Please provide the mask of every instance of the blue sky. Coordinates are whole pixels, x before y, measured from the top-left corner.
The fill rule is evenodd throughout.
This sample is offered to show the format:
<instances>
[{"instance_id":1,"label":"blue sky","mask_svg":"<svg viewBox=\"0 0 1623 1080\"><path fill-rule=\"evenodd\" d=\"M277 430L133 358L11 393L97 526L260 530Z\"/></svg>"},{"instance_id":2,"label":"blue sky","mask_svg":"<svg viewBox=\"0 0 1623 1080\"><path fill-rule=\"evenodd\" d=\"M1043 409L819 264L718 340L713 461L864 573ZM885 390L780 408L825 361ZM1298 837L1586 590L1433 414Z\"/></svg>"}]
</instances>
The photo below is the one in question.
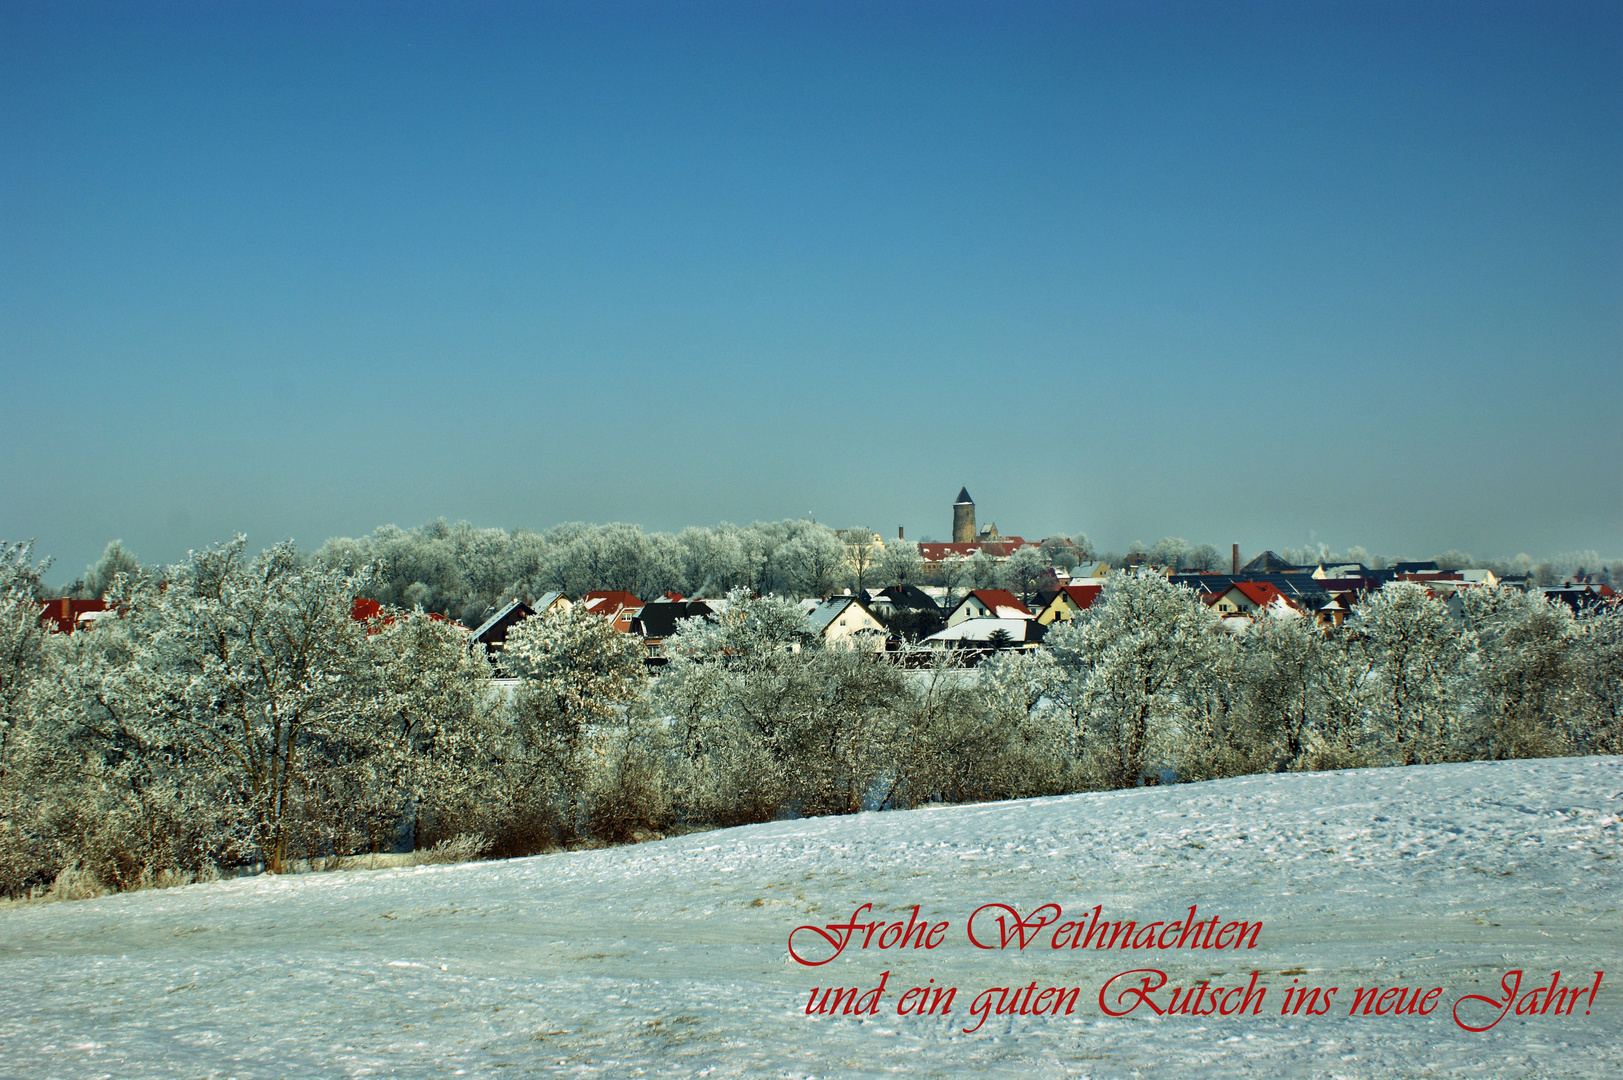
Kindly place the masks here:
<instances>
[{"instance_id":1,"label":"blue sky","mask_svg":"<svg viewBox=\"0 0 1623 1080\"><path fill-rule=\"evenodd\" d=\"M625 519L651 529L790 516L944 538L961 483L1005 533L1084 532L1111 549L1172 534L1253 551L1317 540L1398 554L1623 551L1623 7L1614 3L1448 4L703 4L21 4L0 0L0 455L0 538L33 538L69 577L117 536L148 562L245 531L256 544L322 538L443 516L508 527Z\"/></svg>"}]
</instances>

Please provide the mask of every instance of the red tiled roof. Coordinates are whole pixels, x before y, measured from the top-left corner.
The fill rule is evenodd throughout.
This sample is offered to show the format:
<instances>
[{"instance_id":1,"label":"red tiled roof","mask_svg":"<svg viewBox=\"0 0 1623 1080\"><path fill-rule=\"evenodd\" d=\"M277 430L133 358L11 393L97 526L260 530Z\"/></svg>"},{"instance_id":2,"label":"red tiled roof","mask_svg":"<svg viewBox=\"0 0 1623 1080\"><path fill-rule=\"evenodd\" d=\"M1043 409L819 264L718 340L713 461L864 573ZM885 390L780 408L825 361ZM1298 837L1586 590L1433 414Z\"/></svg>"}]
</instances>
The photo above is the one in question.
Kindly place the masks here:
<instances>
[{"instance_id":1,"label":"red tiled roof","mask_svg":"<svg viewBox=\"0 0 1623 1080\"><path fill-rule=\"evenodd\" d=\"M971 558L976 552L984 550L989 556L1003 557L1024 546L1028 546L1026 541L1017 537L1002 537L996 541L963 543L929 542L919 544L920 555L927 561L937 562L949 558Z\"/></svg>"},{"instance_id":2,"label":"red tiled roof","mask_svg":"<svg viewBox=\"0 0 1623 1080\"><path fill-rule=\"evenodd\" d=\"M40 619L54 623L56 632L70 633L76 628L79 616L91 612L100 612L108 610L108 605L104 600L92 599L59 599L53 600L39 601L42 609Z\"/></svg>"},{"instance_id":3,"label":"red tiled roof","mask_svg":"<svg viewBox=\"0 0 1623 1080\"><path fill-rule=\"evenodd\" d=\"M364 622L377 617L383 612L381 603L371 598L357 597L352 604L350 616L353 621Z\"/></svg>"},{"instance_id":4,"label":"red tiled roof","mask_svg":"<svg viewBox=\"0 0 1623 1080\"><path fill-rule=\"evenodd\" d=\"M1236 582L1233 587L1238 590L1255 604L1260 607L1266 607L1282 595L1277 587L1265 582Z\"/></svg>"},{"instance_id":5,"label":"red tiled roof","mask_svg":"<svg viewBox=\"0 0 1623 1080\"><path fill-rule=\"evenodd\" d=\"M629 592L620 590L601 590L588 592L582 602L587 610L596 614L610 614L626 608L641 608L644 601Z\"/></svg>"},{"instance_id":6,"label":"red tiled roof","mask_svg":"<svg viewBox=\"0 0 1623 1080\"><path fill-rule=\"evenodd\" d=\"M352 604L350 614L351 619L358 622L369 623L374 619L379 620L379 626L367 628L369 634L382 627L394 624L399 610L385 607L379 602L371 598L357 597ZM446 615L435 613L428 613L429 620L435 622L450 622Z\"/></svg>"},{"instance_id":7,"label":"red tiled roof","mask_svg":"<svg viewBox=\"0 0 1623 1080\"><path fill-rule=\"evenodd\" d=\"M1000 608L1012 608L1029 616L1031 613L1021 601L1007 590L997 589L972 590L968 595L978 600L996 615Z\"/></svg>"},{"instance_id":8,"label":"red tiled roof","mask_svg":"<svg viewBox=\"0 0 1623 1080\"><path fill-rule=\"evenodd\" d=\"M1103 587L1096 585L1066 585L1062 590L1078 608L1084 610L1090 607L1103 591Z\"/></svg>"}]
</instances>

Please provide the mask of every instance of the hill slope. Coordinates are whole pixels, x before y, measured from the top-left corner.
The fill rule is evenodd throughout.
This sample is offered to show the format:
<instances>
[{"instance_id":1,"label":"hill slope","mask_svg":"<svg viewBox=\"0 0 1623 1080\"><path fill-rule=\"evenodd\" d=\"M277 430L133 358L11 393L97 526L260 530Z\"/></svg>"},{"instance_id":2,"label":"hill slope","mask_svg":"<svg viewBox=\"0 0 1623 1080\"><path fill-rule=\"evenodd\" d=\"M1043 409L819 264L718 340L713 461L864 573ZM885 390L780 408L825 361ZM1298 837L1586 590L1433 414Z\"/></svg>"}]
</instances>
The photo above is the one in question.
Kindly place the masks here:
<instances>
[{"instance_id":1,"label":"hill slope","mask_svg":"<svg viewBox=\"0 0 1623 1080\"><path fill-rule=\"evenodd\" d=\"M915 1075L1102 1076L1610 1076L1623 1075L1623 870L1623 758L1588 758L1260 777L1118 793L767 824L630 847L473 865L251 879L0 912L0 1074L27 1076L580 1075ZM1197 921L1261 920L1254 950L1052 949L1054 930L1099 905L1106 919L1179 922L1193 903ZM1102 1014L1099 986L1134 967L1164 970L1168 987L1248 985L1253 970L1268 992L1259 1016ZM936 949L850 948L827 966L800 967L784 949L794 926L845 922L866 902L887 923L919 904L923 918L950 923ZM1456 1027L1449 1010L1461 994L1497 995L1503 972L1525 969L1524 993L1561 971L1564 982L1590 989L1596 969L1607 972L1591 1014L1510 1016L1480 1035ZM1065 911L1024 948L977 950L963 933L966 916L989 901L1027 912L1051 901ZM1072 1015L990 1015L974 1033L973 997L988 987L1080 988ZM1357 986L1443 987L1430 1016L1346 1016ZM807 1017L812 987L873 988L890 971L876 1015ZM928 982L960 989L949 1016L897 1016L902 992ZM1340 987L1325 1016L1278 1015L1286 987ZM986 913L974 924L983 943L997 934ZM1491 1018L1491 1008L1467 1002L1461 1016ZM816 938L802 930L794 944L809 954Z\"/></svg>"}]
</instances>

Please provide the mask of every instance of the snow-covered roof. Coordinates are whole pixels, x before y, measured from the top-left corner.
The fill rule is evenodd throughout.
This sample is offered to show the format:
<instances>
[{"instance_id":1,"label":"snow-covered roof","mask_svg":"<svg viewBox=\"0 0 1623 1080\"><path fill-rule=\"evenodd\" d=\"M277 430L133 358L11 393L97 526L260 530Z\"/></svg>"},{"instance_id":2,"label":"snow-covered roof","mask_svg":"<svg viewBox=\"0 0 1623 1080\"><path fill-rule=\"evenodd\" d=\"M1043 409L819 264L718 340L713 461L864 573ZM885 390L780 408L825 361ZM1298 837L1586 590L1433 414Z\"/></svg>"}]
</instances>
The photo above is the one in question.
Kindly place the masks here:
<instances>
[{"instance_id":1,"label":"snow-covered roof","mask_svg":"<svg viewBox=\"0 0 1623 1080\"><path fill-rule=\"evenodd\" d=\"M991 613L991 617L1006 619L1032 618L1032 614L1028 608L1009 591L1000 589L982 589L971 591L959 605L961 607L973 599L983 606Z\"/></svg>"},{"instance_id":2,"label":"snow-covered roof","mask_svg":"<svg viewBox=\"0 0 1623 1080\"><path fill-rule=\"evenodd\" d=\"M612 614L628 608L636 609L643 606L643 601L631 593L621 590L588 591L582 602L586 610L595 614Z\"/></svg>"},{"instance_id":3,"label":"snow-covered roof","mask_svg":"<svg viewBox=\"0 0 1623 1080\"><path fill-rule=\"evenodd\" d=\"M509 623L520 621L533 613L533 609L519 600L514 600L501 608L474 630L472 635L475 640L484 641L487 635Z\"/></svg>"},{"instance_id":4,"label":"snow-covered roof","mask_svg":"<svg viewBox=\"0 0 1623 1080\"><path fill-rule=\"evenodd\" d=\"M1036 625L1028 618L977 618L967 620L922 639L922 643L936 642L946 644L969 641L986 642L999 631L1006 633L1012 641L1023 642L1027 640L1028 629Z\"/></svg>"},{"instance_id":5,"label":"snow-covered roof","mask_svg":"<svg viewBox=\"0 0 1623 1080\"><path fill-rule=\"evenodd\" d=\"M856 596L836 596L818 605L808 616L808 621L814 633L821 637L838 616L854 606L865 614L872 615Z\"/></svg>"}]
</instances>

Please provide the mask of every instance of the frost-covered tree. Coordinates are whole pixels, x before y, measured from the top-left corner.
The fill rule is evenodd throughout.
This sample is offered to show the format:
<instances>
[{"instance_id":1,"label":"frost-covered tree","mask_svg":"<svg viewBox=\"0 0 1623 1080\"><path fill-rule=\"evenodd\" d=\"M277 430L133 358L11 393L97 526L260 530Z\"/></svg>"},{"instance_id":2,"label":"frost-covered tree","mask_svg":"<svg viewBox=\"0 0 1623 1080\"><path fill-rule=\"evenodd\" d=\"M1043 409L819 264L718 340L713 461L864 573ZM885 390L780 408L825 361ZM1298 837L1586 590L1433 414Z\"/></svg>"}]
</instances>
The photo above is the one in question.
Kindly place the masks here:
<instances>
[{"instance_id":1,"label":"frost-covered tree","mask_svg":"<svg viewBox=\"0 0 1623 1080\"><path fill-rule=\"evenodd\" d=\"M505 847L544 847L556 840L568 840L591 826L593 795L608 783L603 769L610 752L625 754L628 740L642 735L632 709L644 693L646 680L641 639L616 631L611 622L578 606L567 611L549 610L522 621L508 636L502 654L502 669L520 680L520 688L511 706L513 745L507 761L513 820L507 823L508 837L497 841Z\"/></svg>"},{"instance_id":2,"label":"frost-covered tree","mask_svg":"<svg viewBox=\"0 0 1623 1080\"><path fill-rule=\"evenodd\" d=\"M758 590L765 559L766 543L755 529L746 530L725 523L714 528L687 528L677 537L687 589L694 595L708 597L720 596L735 588Z\"/></svg>"},{"instance_id":3,"label":"frost-covered tree","mask_svg":"<svg viewBox=\"0 0 1623 1080\"><path fill-rule=\"evenodd\" d=\"M1473 679L1480 714L1479 752L1492 759L1555 756L1569 751L1566 722L1577 713L1577 630L1569 608L1547 600L1540 594L1499 586L1467 590L1462 593L1464 619L1474 657Z\"/></svg>"},{"instance_id":4,"label":"frost-covered tree","mask_svg":"<svg viewBox=\"0 0 1623 1080\"><path fill-rule=\"evenodd\" d=\"M884 547L870 528L862 527L843 531L838 534L846 549L846 569L856 589L864 589L875 583L874 579Z\"/></svg>"},{"instance_id":5,"label":"frost-covered tree","mask_svg":"<svg viewBox=\"0 0 1623 1080\"><path fill-rule=\"evenodd\" d=\"M47 562L34 563L31 543L0 544L0 894L13 893L28 884L47 855L45 838L37 822L38 800L30 797L44 784L38 759L40 734L34 730L34 694L52 678L55 657L49 648L48 631L41 620L38 599Z\"/></svg>"},{"instance_id":6,"label":"frost-covered tree","mask_svg":"<svg viewBox=\"0 0 1623 1080\"><path fill-rule=\"evenodd\" d=\"M1308 619L1260 619L1238 643L1237 663L1227 677L1233 682L1232 698L1242 707L1246 734L1256 752L1253 770L1341 768L1372 764L1364 722L1369 689L1362 642L1354 636L1331 633Z\"/></svg>"},{"instance_id":7,"label":"frost-covered tree","mask_svg":"<svg viewBox=\"0 0 1623 1080\"><path fill-rule=\"evenodd\" d=\"M419 611L377 620L369 629L368 648L378 695L373 711L375 725L345 763L344 787L349 791L350 819L362 834L352 846L371 851L383 850L405 819L414 849L461 834L488 834L494 831L488 804L494 790L493 761L499 754L503 733L490 687L491 669L481 650L470 650L463 630Z\"/></svg>"},{"instance_id":8,"label":"frost-covered tree","mask_svg":"<svg viewBox=\"0 0 1623 1080\"><path fill-rule=\"evenodd\" d=\"M979 549L968 559L955 564L960 571L956 579L967 588L984 589L999 587L1000 568L998 562L983 549Z\"/></svg>"},{"instance_id":9,"label":"frost-covered tree","mask_svg":"<svg viewBox=\"0 0 1623 1080\"><path fill-rule=\"evenodd\" d=\"M342 796L325 782L332 766L369 741L377 692L364 628L350 617L351 600L366 582L343 571L307 563L290 544L279 545L250 560L241 536L227 544L194 553L189 561L168 570L166 587L132 599L132 680L127 690L146 717L143 739L183 755L189 770L207 770L219 785L221 796L246 818L267 870L284 871L293 845L311 841L298 831L312 820L335 818L334 801Z\"/></svg>"},{"instance_id":10,"label":"frost-covered tree","mask_svg":"<svg viewBox=\"0 0 1623 1080\"><path fill-rule=\"evenodd\" d=\"M825 596L835 590L847 577L847 547L832 530L821 525L806 529L777 548L772 557L773 579L779 589L792 595L807 597Z\"/></svg>"},{"instance_id":11,"label":"frost-covered tree","mask_svg":"<svg viewBox=\"0 0 1623 1080\"><path fill-rule=\"evenodd\" d=\"M1041 583L1045 580L1053 580L1050 566L1040 550L1036 546L1026 545L1014 551L1001 565L996 579L1000 585L1021 598L1022 602L1030 605Z\"/></svg>"},{"instance_id":12,"label":"frost-covered tree","mask_svg":"<svg viewBox=\"0 0 1623 1080\"><path fill-rule=\"evenodd\" d=\"M930 802L964 802L1049 795L1077 789L1082 783L1070 742L1070 719L1048 698L1060 676L1052 660L1043 653L1010 650L995 655L971 670L960 667L957 656L943 651L921 680L913 682L897 735L898 741L885 804L907 806Z\"/></svg>"},{"instance_id":13,"label":"frost-covered tree","mask_svg":"<svg viewBox=\"0 0 1623 1080\"><path fill-rule=\"evenodd\" d=\"M1222 553L1214 546L1208 543L1195 546L1185 553L1182 566L1186 569L1208 571L1218 571L1224 569L1226 564Z\"/></svg>"},{"instance_id":14,"label":"frost-covered tree","mask_svg":"<svg viewBox=\"0 0 1623 1080\"><path fill-rule=\"evenodd\" d=\"M141 576L142 568L136 558L124 548L120 540L112 540L106 547L102 556L94 565L87 567L81 582L80 594L86 598L101 599L112 589L117 577L121 574L134 578Z\"/></svg>"},{"instance_id":15,"label":"frost-covered tree","mask_svg":"<svg viewBox=\"0 0 1623 1080\"><path fill-rule=\"evenodd\" d=\"M1062 536L1045 538L1039 546L1039 550L1047 566L1068 572L1078 564L1083 557L1074 543Z\"/></svg>"},{"instance_id":16,"label":"frost-covered tree","mask_svg":"<svg viewBox=\"0 0 1623 1080\"><path fill-rule=\"evenodd\" d=\"M1371 677L1378 692L1371 711L1375 729L1395 763L1408 765L1452 760L1461 753L1465 654L1458 630L1446 606L1420 585L1398 581L1363 599L1346 625L1346 630L1362 639L1372 661Z\"/></svg>"},{"instance_id":17,"label":"frost-covered tree","mask_svg":"<svg viewBox=\"0 0 1623 1080\"><path fill-rule=\"evenodd\" d=\"M1161 767L1170 762L1192 706L1191 688L1221 664L1231 641L1216 618L1190 591L1155 574L1124 573L1112 576L1100 598L1082 615L1050 632L1046 640L1070 682L1066 695L1087 752L1106 787L1126 787L1155 782Z\"/></svg>"},{"instance_id":18,"label":"frost-covered tree","mask_svg":"<svg viewBox=\"0 0 1623 1080\"><path fill-rule=\"evenodd\" d=\"M1146 554L1146 561L1153 565L1170 567L1176 569L1182 566L1190 548L1188 541L1178 537L1167 537L1158 541Z\"/></svg>"},{"instance_id":19,"label":"frost-covered tree","mask_svg":"<svg viewBox=\"0 0 1623 1080\"><path fill-rule=\"evenodd\" d=\"M1575 621L1574 661L1571 667L1575 677L1578 708L1569 720L1570 740L1581 752L1595 754L1623 754L1623 609L1594 607L1580 614Z\"/></svg>"},{"instance_id":20,"label":"frost-covered tree","mask_svg":"<svg viewBox=\"0 0 1623 1080\"><path fill-rule=\"evenodd\" d=\"M723 823L770 819L785 814L845 813L864 808L870 797L877 800L901 743L907 689L900 669L871 654L820 648L798 607L778 597L753 598L735 591L716 620L686 622L669 644L673 660L659 681L659 704L669 713L686 772L686 810L691 817Z\"/></svg>"},{"instance_id":21,"label":"frost-covered tree","mask_svg":"<svg viewBox=\"0 0 1623 1080\"><path fill-rule=\"evenodd\" d=\"M923 571L923 560L917 544L900 539L886 544L879 557L878 568L882 583L886 585L914 584L921 579Z\"/></svg>"}]
</instances>

